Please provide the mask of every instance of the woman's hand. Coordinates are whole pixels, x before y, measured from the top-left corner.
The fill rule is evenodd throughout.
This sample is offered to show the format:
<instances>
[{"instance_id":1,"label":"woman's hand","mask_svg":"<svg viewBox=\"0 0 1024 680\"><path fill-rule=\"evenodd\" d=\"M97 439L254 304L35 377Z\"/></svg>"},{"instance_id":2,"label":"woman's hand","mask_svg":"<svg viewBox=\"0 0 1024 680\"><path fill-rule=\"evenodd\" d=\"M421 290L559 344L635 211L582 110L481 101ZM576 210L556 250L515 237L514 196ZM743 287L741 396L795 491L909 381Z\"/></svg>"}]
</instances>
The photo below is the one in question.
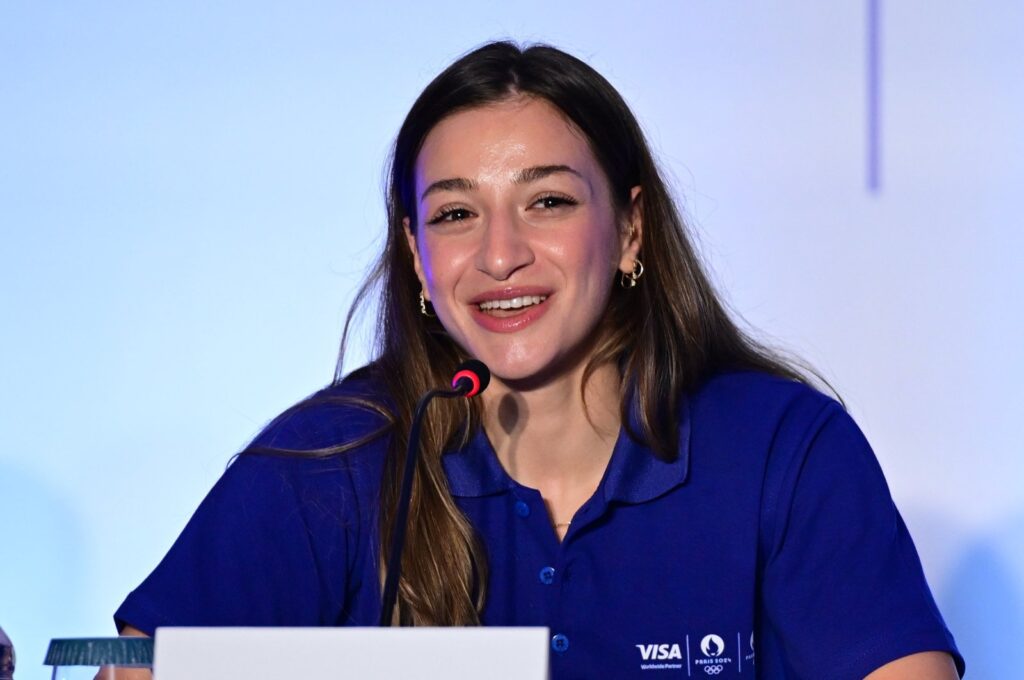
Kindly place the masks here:
<instances>
[{"instance_id":1,"label":"woman's hand","mask_svg":"<svg viewBox=\"0 0 1024 680\"><path fill-rule=\"evenodd\" d=\"M153 676L151 670L147 668L129 668L121 667L114 669L113 675L110 674L110 667L102 667L93 680L152 680ZM147 634L133 627L126 625L120 632L121 637L149 637Z\"/></svg>"},{"instance_id":2,"label":"woman's hand","mask_svg":"<svg viewBox=\"0 0 1024 680\"><path fill-rule=\"evenodd\" d=\"M151 670L147 668L134 668L118 667L113 669L113 674L110 673L111 668L106 666L101 668L93 680L152 680L153 676Z\"/></svg>"}]
</instances>

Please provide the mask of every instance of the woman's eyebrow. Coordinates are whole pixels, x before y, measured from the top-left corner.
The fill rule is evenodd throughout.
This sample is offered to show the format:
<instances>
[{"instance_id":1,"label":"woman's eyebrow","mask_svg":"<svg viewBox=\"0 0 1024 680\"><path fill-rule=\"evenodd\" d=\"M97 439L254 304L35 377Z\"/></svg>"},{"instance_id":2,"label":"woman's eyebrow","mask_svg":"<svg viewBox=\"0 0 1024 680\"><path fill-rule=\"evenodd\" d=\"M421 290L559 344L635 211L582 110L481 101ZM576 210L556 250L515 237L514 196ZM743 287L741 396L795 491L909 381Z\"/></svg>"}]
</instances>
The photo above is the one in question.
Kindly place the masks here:
<instances>
[{"instance_id":1,"label":"woman's eyebrow","mask_svg":"<svg viewBox=\"0 0 1024 680\"><path fill-rule=\"evenodd\" d=\"M440 191L469 191L476 188L476 184L471 180L464 178L449 178L436 181L432 183L422 192L420 201L424 200L430 194Z\"/></svg>"},{"instance_id":2,"label":"woman's eyebrow","mask_svg":"<svg viewBox=\"0 0 1024 680\"><path fill-rule=\"evenodd\" d=\"M513 177L513 182L517 184L524 184L543 179L551 175L559 173L569 173L575 175L581 179L585 179L580 172L567 165L544 165L540 166L534 166L517 171Z\"/></svg>"}]
</instances>

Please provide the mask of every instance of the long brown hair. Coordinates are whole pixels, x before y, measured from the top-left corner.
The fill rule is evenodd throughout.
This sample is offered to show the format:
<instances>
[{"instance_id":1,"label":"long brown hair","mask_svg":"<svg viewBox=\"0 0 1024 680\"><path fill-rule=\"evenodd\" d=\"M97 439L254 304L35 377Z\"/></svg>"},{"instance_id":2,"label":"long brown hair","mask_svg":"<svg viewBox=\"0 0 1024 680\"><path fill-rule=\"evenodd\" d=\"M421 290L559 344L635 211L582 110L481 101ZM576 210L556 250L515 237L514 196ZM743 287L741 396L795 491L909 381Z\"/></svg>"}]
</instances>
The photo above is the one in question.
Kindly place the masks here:
<instances>
[{"instance_id":1,"label":"long brown hair","mask_svg":"<svg viewBox=\"0 0 1024 680\"><path fill-rule=\"evenodd\" d=\"M643 223L643 278L633 290L615 286L598 334L597 347L585 370L584 382L598 367L613 362L621 368L621 422L630 423L630 403L640 432L630 432L666 460L676 456L677 413L683 396L711 374L728 369L754 369L806 382L805 374L741 331L728 315L708 279L637 122L618 92L596 71L577 58L549 46L537 45L524 49L507 41L486 44L458 59L433 80L414 103L399 132L391 155L386 193L388 229L384 248L349 312L335 382L343 381L342 360L352 319L362 305L376 296L378 320L372 373L388 388L388 404L364 403L386 415L391 426L384 428L390 436L381 494L379 538L381 564L386 561L411 418L419 395L448 381L458 363L467 357L435 319L421 315L418 300L420 288L402 226L407 218L414 232L418 223L414 193L414 162L427 135L442 119L457 112L519 96L542 98L556 107L583 134L608 179L617 210L624 214L631 202L630 188L641 186L640 207ZM424 427L403 560L396 618L403 623L430 625L466 625L478 623L485 596L486 558L478 537L449 494L441 456L480 427L479 407L441 400L432 406ZM306 454L333 455L352 447L353 442Z\"/></svg>"}]
</instances>

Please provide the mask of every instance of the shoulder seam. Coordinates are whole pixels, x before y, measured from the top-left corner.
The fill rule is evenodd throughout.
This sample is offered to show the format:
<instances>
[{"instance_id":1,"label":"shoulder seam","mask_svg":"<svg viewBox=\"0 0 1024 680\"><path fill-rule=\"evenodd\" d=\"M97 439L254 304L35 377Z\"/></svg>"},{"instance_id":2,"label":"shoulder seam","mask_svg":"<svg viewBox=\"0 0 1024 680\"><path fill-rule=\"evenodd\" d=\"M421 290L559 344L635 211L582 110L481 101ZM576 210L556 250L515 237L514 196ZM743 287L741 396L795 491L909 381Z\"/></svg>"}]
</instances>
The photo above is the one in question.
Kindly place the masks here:
<instances>
[{"instance_id":1,"label":"shoulder seam","mask_svg":"<svg viewBox=\"0 0 1024 680\"><path fill-rule=\"evenodd\" d=\"M762 493L762 516L759 545L763 558L763 564L770 562L781 546L783 539L778 530L780 513L784 515L788 514L789 508L781 508L779 501L784 480L789 479L793 472L794 467L802 467L815 440L830 421L840 412L845 412L841 404L832 399L818 393L826 401L817 410L799 439L799 443L795 448L796 453L790 458L784 470L777 476L771 475L777 482L772 489L765 489ZM765 484L769 483L768 469L771 464L771 457L766 463ZM763 505L767 496L771 496L767 506Z\"/></svg>"}]
</instances>

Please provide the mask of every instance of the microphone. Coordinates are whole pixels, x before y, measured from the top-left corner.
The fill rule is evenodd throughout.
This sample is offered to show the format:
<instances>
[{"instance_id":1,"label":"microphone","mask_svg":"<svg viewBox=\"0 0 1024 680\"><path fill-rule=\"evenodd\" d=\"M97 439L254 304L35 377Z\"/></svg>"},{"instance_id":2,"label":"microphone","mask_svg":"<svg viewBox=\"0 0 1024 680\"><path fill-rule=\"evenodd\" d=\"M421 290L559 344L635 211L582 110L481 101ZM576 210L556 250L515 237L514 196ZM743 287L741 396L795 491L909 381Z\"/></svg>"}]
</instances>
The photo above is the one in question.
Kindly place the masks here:
<instances>
[{"instance_id":1,"label":"microphone","mask_svg":"<svg viewBox=\"0 0 1024 680\"><path fill-rule=\"evenodd\" d=\"M460 364L452 379L452 389L460 394L452 396L462 396L470 398L484 391L489 384L490 372L486 365L479 360L471 359Z\"/></svg>"},{"instance_id":2,"label":"microphone","mask_svg":"<svg viewBox=\"0 0 1024 680\"><path fill-rule=\"evenodd\" d=\"M387 567L382 599L382 606L379 627L390 627L396 600L401 564L401 555L407 530L409 505L419 443L421 425L427 406L434 397L450 398L461 397L470 398L481 393L489 384L490 372L486 365L476 359L469 359L458 366L451 382L452 390L434 389L424 394L417 403L409 433L407 452Z\"/></svg>"}]
</instances>

